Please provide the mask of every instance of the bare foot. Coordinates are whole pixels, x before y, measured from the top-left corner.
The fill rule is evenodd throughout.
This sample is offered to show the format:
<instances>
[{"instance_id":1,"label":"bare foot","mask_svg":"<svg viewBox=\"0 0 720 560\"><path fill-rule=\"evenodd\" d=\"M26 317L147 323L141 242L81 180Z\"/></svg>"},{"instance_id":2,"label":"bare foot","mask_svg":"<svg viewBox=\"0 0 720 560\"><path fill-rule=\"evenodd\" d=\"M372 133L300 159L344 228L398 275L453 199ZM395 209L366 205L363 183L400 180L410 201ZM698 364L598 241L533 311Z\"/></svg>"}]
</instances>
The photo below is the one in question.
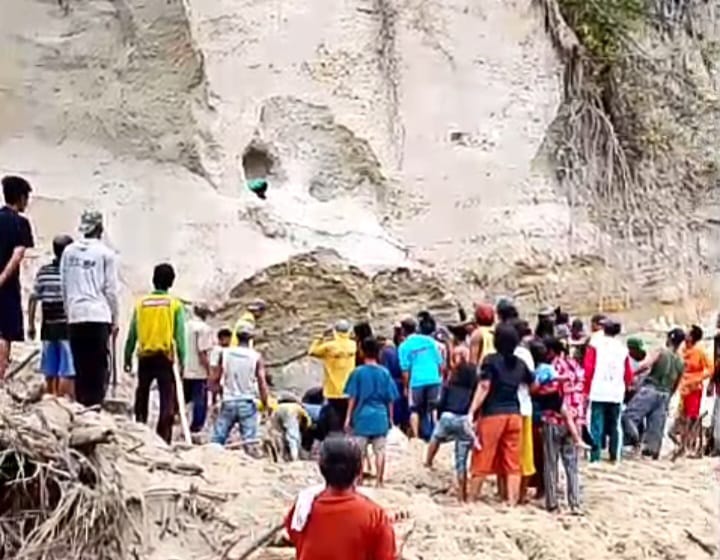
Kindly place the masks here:
<instances>
[{"instance_id":1,"label":"bare foot","mask_svg":"<svg viewBox=\"0 0 720 560\"><path fill-rule=\"evenodd\" d=\"M579 449L582 450L589 451L593 448L592 447L581 440L575 442L575 446Z\"/></svg>"}]
</instances>

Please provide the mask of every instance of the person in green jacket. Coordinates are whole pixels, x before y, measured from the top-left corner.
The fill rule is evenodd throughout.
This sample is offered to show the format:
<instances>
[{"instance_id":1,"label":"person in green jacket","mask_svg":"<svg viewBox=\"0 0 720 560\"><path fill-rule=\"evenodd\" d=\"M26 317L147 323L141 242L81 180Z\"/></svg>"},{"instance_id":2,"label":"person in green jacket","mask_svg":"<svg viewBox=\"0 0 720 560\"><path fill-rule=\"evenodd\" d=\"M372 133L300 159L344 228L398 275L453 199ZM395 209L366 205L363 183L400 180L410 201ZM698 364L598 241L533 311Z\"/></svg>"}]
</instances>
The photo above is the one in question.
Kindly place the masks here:
<instances>
[{"instance_id":1,"label":"person in green jacket","mask_svg":"<svg viewBox=\"0 0 720 560\"><path fill-rule=\"evenodd\" d=\"M125 346L124 359L124 371L130 373L134 354L137 347L138 367L138 382L135 398L135 417L137 422L147 423L150 387L153 381L157 382L160 399L160 410L157 427L157 434L167 442L171 442L174 419L177 408L176 387L174 367L176 356L180 375L183 375L187 352L185 328L185 314L182 302L168 293L175 280L175 273L171 264L160 264L155 267L153 278L154 292L137 300Z\"/></svg>"}]
</instances>

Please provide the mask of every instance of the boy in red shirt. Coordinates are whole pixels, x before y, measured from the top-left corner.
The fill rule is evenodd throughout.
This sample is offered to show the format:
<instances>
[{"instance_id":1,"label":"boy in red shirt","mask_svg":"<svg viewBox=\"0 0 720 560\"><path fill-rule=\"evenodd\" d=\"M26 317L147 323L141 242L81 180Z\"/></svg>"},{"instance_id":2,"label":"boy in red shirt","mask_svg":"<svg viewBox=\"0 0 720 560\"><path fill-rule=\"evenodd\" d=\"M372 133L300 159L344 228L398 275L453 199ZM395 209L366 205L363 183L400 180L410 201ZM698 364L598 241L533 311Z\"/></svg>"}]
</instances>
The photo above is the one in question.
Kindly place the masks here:
<instances>
[{"instance_id":1,"label":"boy in red shirt","mask_svg":"<svg viewBox=\"0 0 720 560\"><path fill-rule=\"evenodd\" d=\"M296 549L296 560L395 560L396 554L395 536L391 521L381 507L356 491L356 483L362 474L362 451L355 439L334 436L325 440L320 450L320 469L327 487L315 489L310 488L302 492L286 518L285 525L288 534Z\"/></svg>"}]
</instances>

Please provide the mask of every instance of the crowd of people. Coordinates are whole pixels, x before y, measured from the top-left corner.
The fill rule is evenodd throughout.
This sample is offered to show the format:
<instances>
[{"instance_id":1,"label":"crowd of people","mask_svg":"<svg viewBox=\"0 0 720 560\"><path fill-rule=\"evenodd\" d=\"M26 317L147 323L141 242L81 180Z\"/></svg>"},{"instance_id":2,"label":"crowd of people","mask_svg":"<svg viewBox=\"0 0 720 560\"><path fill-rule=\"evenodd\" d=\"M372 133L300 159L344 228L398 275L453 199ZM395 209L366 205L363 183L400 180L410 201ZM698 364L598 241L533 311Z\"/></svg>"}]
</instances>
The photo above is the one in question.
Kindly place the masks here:
<instances>
[{"instance_id":1,"label":"crowd of people","mask_svg":"<svg viewBox=\"0 0 720 560\"><path fill-rule=\"evenodd\" d=\"M327 484L311 495L300 514L297 503L287 522L296 544L311 547L313 527L306 527L308 507L325 508L329 515L350 499L389 550L385 518L354 492L362 477L362 460L372 448L376 484L384 483L386 443L391 428L427 442L426 466L434 469L439 446L453 442L458 495L463 501L482 497L487 477L496 477L499 497L512 505L528 502L531 489L549 511L559 510L558 465L562 463L567 484L567 503L571 513L582 513L579 464L585 452L592 464L601 460L605 452L610 463L621 460L623 448L654 460L660 457L671 396L680 391L680 405L671 434L684 443L699 422L706 381L709 395L720 387L720 379L702 345L704 333L699 326L670 329L664 346L647 352L642 341L633 337L623 340L621 323L600 314L591 318L589 334L581 318L572 319L559 308L543 310L532 327L510 298L476 305L473 316L443 326L426 310L399 320L390 336L382 336L368 323L341 319L311 342L307 354L323 363L323 384L300 396L274 393L261 350L254 344L256 325L267 309L263 300L253 301L233 326L215 332L207 322L211 311L201 304L188 307L171 294L176 274L170 263L156 265L152 279L153 290L135 302L123 354L124 372L137 374L134 410L137 421L147 422L151 384L157 383L160 405L157 434L171 442L178 405L178 380L191 414L190 432L202 433L212 415L212 441L224 445L236 424L246 451L256 454L261 414L282 437L285 459L294 461L319 448L321 470ZM54 259L38 270L28 304L28 336L36 339L37 305L41 305L41 366L50 392L90 406L101 405L107 392L119 323L118 256L103 243L103 218L99 212L87 211L81 215L78 240L62 234L53 240ZM0 211L0 379L5 379L12 342L25 339L19 272L26 249L33 247L32 229L23 214L32 189L20 176L2 178L5 205ZM720 446L720 411L717 406L709 452Z\"/></svg>"}]
</instances>

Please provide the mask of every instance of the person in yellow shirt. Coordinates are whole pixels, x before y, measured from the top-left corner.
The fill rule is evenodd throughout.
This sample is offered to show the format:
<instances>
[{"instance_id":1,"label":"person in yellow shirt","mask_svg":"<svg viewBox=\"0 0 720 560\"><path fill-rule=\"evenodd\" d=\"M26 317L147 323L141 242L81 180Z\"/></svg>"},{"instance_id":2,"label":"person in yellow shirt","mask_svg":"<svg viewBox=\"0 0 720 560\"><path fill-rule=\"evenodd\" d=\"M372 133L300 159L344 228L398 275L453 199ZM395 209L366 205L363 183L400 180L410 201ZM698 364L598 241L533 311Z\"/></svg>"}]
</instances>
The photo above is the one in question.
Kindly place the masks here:
<instances>
[{"instance_id":1,"label":"person in yellow shirt","mask_svg":"<svg viewBox=\"0 0 720 560\"><path fill-rule=\"evenodd\" d=\"M160 400L160 409L157 426L157 434L167 442L171 441L174 418L177 404L174 371L174 362L176 354L181 377L184 369L186 356L185 314L182 302L168 293L175 280L175 273L171 264L159 264L154 268L153 279L154 290L151 294L141 297L136 304L126 342L124 356L124 369L128 374L131 370L133 355L137 347L138 365L138 382L134 404L136 421L142 423L147 422L150 387L154 379L157 381Z\"/></svg>"},{"instance_id":2,"label":"person in yellow shirt","mask_svg":"<svg viewBox=\"0 0 720 560\"><path fill-rule=\"evenodd\" d=\"M484 358L488 355L495 353L494 342L494 335L495 313L492 305L480 303L475 308L475 317L476 327L471 335L469 345L470 354L469 357L469 362L478 366L482 364Z\"/></svg>"},{"instance_id":3,"label":"person in yellow shirt","mask_svg":"<svg viewBox=\"0 0 720 560\"><path fill-rule=\"evenodd\" d=\"M326 403L321 414L319 433L321 439L330 432L342 432L345 422L348 404L348 399L345 393L345 385L355 365L355 359L357 348L356 342L350 336L351 326L348 321L340 320L335 324L332 336L329 340L325 337L316 337L313 341L308 352L309 356L320 359L324 365L323 395Z\"/></svg>"},{"instance_id":4,"label":"person in yellow shirt","mask_svg":"<svg viewBox=\"0 0 720 560\"><path fill-rule=\"evenodd\" d=\"M268 406L272 413L271 418L272 426L282 434L284 445L284 451L287 459L294 461L298 461L302 440L302 434L312 427L312 420L303 406L296 398L289 396L282 396L277 400L270 398Z\"/></svg>"},{"instance_id":5,"label":"person in yellow shirt","mask_svg":"<svg viewBox=\"0 0 720 560\"><path fill-rule=\"evenodd\" d=\"M237 333L240 327L244 325L249 325L255 330L257 321L262 317L266 310L266 303L260 299L255 299L247 307L245 312L240 317L236 323L232 335L231 346L236 347L238 344ZM252 348L252 343L250 347Z\"/></svg>"}]
</instances>

